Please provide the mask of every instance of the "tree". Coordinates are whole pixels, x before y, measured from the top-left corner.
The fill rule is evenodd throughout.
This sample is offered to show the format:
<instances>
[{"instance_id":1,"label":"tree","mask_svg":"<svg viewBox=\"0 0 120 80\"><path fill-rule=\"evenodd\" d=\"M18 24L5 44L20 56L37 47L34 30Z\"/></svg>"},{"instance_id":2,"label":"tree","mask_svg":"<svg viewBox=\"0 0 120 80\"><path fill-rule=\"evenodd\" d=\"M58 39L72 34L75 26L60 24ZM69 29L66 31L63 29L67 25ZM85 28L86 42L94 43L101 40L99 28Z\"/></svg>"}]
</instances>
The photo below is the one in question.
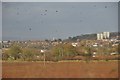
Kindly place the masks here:
<instances>
[{"instance_id":1,"label":"tree","mask_svg":"<svg viewBox=\"0 0 120 80\"><path fill-rule=\"evenodd\" d=\"M18 45L14 45L10 47L10 54L13 58L14 57L15 60L19 58L20 56L19 55L22 51L20 47Z\"/></svg>"},{"instance_id":2,"label":"tree","mask_svg":"<svg viewBox=\"0 0 120 80\"><path fill-rule=\"evenodd\" d=\"M66 44L63 46L64 50L64 54L67 56L72 56L76 55L77 52L75 47L74 47L70 44Z\"/></svg>"},{"instance_id":3,"label":"tree","mask_svg":"<svg viewBox=\"0 0 120 80\"><path fill-rule=\"evenodd\" d=\"M61 42L62 40L63 39L58 39L58 42Z\"/></svg>"},{"instance_id":4,"label":"tree","mask_svg":"<svg viewBox=\"0 0 120 80\"><path fill-rule=\"evenodd\" d=\"M87 49L86 58L86 62L89 62L91 60L92 54L92 50L89 46Z\"/></svg>"},{"instance_id":5,"label":"tree","mask_svg":"<svg viewBox=\"0 0 120 80\"><path fill-rule=\"evenodd\" d=\"M49 42L49 40L47 39L44 40L47 42Z\"/></svg>"},{"instance_id":6,"label":"tree","mask_svg":"<svg viewBox=\"0 0 120 80\"><path fill-rule=\"evenodd\" d=\"M2 60L8 60L9 56L7 53L2 53Z\"/></svg>"},{"instance_id":7,"label":"tree","mask_svg":"<svg viewBox=\"0 0 120 80\"><path fill-rule=\"evenodd\" d=\"M65 59L71 58L72 57L76 55L77 53L76 48L74 47L70 44L60 44L58 45L54 47L53 46L52 52L55 58L59 60L64 58Z\"/></svg>"},{"instance_id":8,"label":"tree","mask_svg":"<svg viewBox=\"0 0 120 80\"><path fill-rule=\"evenodd\" d=\"M33 56L35 55L35 51L32 49L26 48L28 49L23 49L22 55L22 59L23 57L24 61L27 60L28 61L33 60Z\"/></svg>"},{"instance_id":9,"label":"tree","mask_svg":"<svg viewBox=\"0 0 120 80\"><path fill-rule=\"evenodd\" d=\"M55 60L57 61L61 59L63 54L62 51L63 53L63 45L61 44L58 45L52 48L51 53L54 53L51 55L53 55Z\"/></svg>"}]
</instances>

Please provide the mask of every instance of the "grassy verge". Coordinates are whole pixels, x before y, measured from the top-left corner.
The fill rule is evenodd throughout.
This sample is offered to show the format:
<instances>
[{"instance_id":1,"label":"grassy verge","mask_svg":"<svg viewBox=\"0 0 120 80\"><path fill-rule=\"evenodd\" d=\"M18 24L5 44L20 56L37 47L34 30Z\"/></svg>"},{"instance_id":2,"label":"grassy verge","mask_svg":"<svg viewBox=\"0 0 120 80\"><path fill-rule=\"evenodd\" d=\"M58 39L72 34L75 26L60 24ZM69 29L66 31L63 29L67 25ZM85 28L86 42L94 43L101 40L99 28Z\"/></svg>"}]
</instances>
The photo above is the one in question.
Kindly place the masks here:
<instances>
[{"instance_id":1,"label":"grassy verge","mask_svg":"<svg viewBox=\"0 0 120 80\"><path fill-rule=\"evenodd\" d=\"M100 61L96 60L91 60L88 62L111 62L115 61L116 62L120 62L120 60L107 60L109 61L103 60L98 60ZM60 62L87 62L84 60L60 60L62 61L57 61ZM10 61L0 61L1 62L45 62L43 61L23 61L14 60ZM53 62L55 61L45 61L46 63ZM56 61L55 63L57 63Z\"/></svg>"}]
</instances>

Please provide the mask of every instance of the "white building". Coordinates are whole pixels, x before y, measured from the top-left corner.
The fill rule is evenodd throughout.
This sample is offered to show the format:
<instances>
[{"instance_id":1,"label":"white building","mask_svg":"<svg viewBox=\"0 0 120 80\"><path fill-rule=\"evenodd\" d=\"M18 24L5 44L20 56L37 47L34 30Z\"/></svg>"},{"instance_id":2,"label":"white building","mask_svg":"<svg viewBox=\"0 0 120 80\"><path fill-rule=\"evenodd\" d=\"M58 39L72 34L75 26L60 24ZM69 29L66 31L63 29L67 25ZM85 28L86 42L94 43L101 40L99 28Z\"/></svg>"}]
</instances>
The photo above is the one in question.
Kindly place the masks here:
<instances>
[{"instance_id":1,"label":"white building","mask_svg":"<svg viewBox=\"0 0 120 80\"><path fill-rule=\"evenodd\" d=\"M110 34L110 32L107 32L106 35L109 40Z\"/></svg>"},{"instance_id":2,"label":"white building","mask_svg":"<svg viewBox=\"0 0 120 80\"><path fill-rule=\"evenodd\" d=\"M97 40L98 40L102 39L100 38L100 34L98 32L97 36Z\"/></svg>"},{"instance_id":3,"label":"white building","mask_svg":"<svg viewBox=\"0 0 120 80\"><path fill-rule=\"evenodd\" d=\"M110 32L101 32L103 33L98 33L97 36L97 40L109 39L110 36Z\"/></svg>"},{"instance_id":4,"label":"white building","mask_svg":"<svg viewBox=\"0 0 120 80\"><path fill-rule=\"evenodd\" d=\"M100 39L103 40L103 35L104 34L100 33Z\"/></svg>"},{"instance_id":5,"label":"white building","mask_svg":"<svg viewBox=\"0 0 120 80\"><path fill-rule=\"evenodd\" d=\"M105 32L103 32L103 38L106 39L107 37L107 33Z\"/></svg>"},{"instance_id":6,"label":"white building","mask_svg":"<svg viewBox=\"0 0 120 80\"><path fill-rule=\"evenodd\" d=\"M74 47L78 46L78 43L72 43L73 48Z\"/></svg>"}]
</instances>

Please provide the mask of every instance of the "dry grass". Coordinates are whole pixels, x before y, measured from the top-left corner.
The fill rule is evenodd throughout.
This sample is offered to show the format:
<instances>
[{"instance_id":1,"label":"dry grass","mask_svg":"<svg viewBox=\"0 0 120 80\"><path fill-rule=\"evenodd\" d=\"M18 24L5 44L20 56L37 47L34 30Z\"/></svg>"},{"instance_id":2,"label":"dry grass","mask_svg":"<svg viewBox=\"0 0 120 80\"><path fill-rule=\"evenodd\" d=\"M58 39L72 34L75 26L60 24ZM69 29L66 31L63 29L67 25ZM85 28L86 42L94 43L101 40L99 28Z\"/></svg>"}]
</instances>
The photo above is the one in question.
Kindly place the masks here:
<instances>
[{"instance_id":1,"label":"dry grass","mask_svg":"<svg viewBox=\"0 0 120 80\"><path fill-rule=\"evenodd\" d=\"M110 61L106 62L104 61L101 61L97 62L88 62L90 63L82 62L46 62L45 66L43 62L3 62L2 65L3 69L2 67L3 72L2 75L4 78L117 78L118 76L118 62L116 61Z\"/></svg>"}]
</instances>

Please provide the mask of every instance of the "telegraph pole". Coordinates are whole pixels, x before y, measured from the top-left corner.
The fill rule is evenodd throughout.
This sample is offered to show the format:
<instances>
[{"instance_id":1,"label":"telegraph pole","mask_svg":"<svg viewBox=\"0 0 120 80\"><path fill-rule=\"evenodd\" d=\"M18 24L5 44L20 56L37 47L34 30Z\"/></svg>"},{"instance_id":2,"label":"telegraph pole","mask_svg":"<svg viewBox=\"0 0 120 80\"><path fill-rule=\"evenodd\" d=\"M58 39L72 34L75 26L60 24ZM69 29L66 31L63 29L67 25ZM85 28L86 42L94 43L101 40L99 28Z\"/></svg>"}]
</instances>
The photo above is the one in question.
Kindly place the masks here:
<instances>
[{"instance_id":1,"label":"telegraph pole","mask_svg":"<svg viewBox=\"0 0 120 80\"><path fill-rule=\"evenodd\" d=\"M44 65L45 67L45 62L46 58L45 51L44 53Z\"/></svg>"},{"instance_id":2,"label":"telegraph pole","mask_svg":"<svg viewBox=\"0 0 120 80\"><path fill-rule=\"evenodd\" d=\"M44 67L45 65L46 58L45 51L45 45L43 46L44 48L44 52L43 50L44 58Z\"/></svg>"},{"instance_id":3,"label":"telegraph pole","mask_svg":"<svg viewBox=\"0 0 120 80\"><path fill-rule=\"evenodd\" d=\"M45 45L43 45L43 50L41 50L41 52L43 55L43 56L44 60L43 58L44 66L45 66L46 57L45 52Z\"/></svg>"}]
</instances>

